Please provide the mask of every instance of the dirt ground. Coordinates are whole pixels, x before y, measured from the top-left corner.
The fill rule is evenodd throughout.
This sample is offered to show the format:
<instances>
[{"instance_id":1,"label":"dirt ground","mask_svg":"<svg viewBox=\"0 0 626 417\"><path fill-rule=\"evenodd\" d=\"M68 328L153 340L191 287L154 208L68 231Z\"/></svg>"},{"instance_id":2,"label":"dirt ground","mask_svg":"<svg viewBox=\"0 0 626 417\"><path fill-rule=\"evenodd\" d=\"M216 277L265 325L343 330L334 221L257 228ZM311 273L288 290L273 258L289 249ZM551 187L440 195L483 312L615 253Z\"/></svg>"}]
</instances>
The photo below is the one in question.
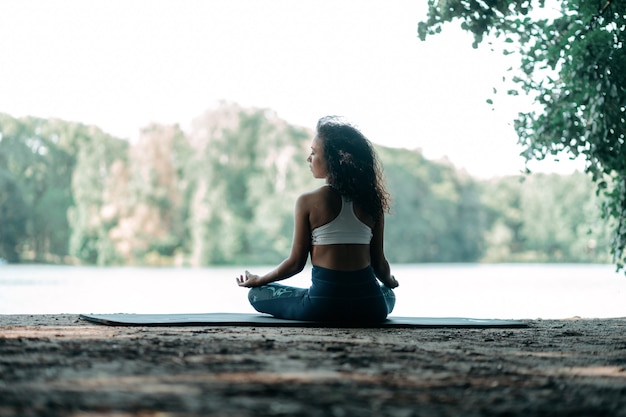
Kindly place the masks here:
<instances>
[{"instance_id":1,"label":"dirt ground","mask_svg":"<svg viewBox=\"0 0 626 417\"><path fill-rule=\"evenodd\" d=\"M626 319L530 321L527 329L370 329L223 327L112 327L90 324L71 315L9 316L0 316L0 416L230 416L395 416L626 416Z\"/></svg>"}]
</instances>

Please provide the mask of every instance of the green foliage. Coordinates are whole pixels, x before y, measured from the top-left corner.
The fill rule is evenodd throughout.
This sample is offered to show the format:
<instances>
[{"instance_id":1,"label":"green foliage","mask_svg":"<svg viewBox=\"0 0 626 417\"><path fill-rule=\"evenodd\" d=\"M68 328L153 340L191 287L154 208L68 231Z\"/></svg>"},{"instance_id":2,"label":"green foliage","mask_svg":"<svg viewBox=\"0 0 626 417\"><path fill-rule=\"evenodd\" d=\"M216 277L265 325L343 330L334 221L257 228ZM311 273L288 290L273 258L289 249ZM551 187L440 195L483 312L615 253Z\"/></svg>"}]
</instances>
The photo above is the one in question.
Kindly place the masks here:
<instances>
[{"instance_id":1,"label":"green foliage","mask_svg":"<svg viewBox=\"0 0 626 417\"><path fill-rule=\"evenodd\" d=\"M183 250L188 237L186 224L189 204L189 188L187 179L186 166L192 156L192 150L182 130L177 126L163 126L154 124L142 130L139 140L128 150L128 160L118 160L112 172L112 178L107 195L111 200L108 211L112 225L108 235L114 243L116 254L127 262L141 264L148 255L156 263L161 263L161 258L171 257Z\"/></svg>"},{"instance_id":2,"label":"green foliage","mask_svg":"<svg viewBox=\"0 0 626 417\"><path fill-rule=\"evenodd\" d=\"M112 137L96 128L64 122L27 118L18 120L4 116L0 149L0 256L11 260L33 251L33 242L42 241L34 260L52 260L68 255L78 262L101 265L122 264L162 265L273 264L285 258L290 249L293 232L293 210L297 195L322 185L322 181L313 179L306 161L313 131L289 125L269 111L226 104L197 118L189 134L174 126L152 125L144 128L138 140L132 144ZM426 160L420 152L377 147L392 198L392 213L387 217L385 242L388 258L392 263L504 261L563 262L606 262L608 239L599 219L599 197L594 196L590 180L581 174L570 176L531 176L523 183L513 176L482 183L449 165ZM26 146L31 143L46 143L46 151Z\"/></svg>"},{"instance_id":3,"label":"green foliage","mask_svg":"<svg viewBox=\"0 0 626 417\"><path fill-rule=\"evenodd\" d=\"M489 33L507 34L512 28L521 23L530 23L530 19L526 17L533 7L544 7L545 0L534 1L526 0L491 0L483 2L472 0L428 0L428 12L427 21L418 23L418 34L421 40L425 40L426 36L441 33L443 25L454 20L460 20L462 29L473 33L475 39L473 46L477 47Z\"/></svg>"},{"instance_id":4,"label":"green foliage","mask_svg":"<svg viewBox=\"0 0 626 417\"><path fill-rule=\"evenodd\" d=\"M456 171L452 166L433 163L425 159L419 152L378 147L378 151L385 170L389 190L394 199L392 214L386 221L386 246L389 258L394 262L471 262L479 260L483 249L483 223L479 192L474 181Z\"/></svg>"},{"instance_id":5,"label":"green foliage","mask_svg":"<svg viewBox=\"0 0 626 417\"><path fill-rule=\"evenodd\" d=\"M575 173L568 176L537 174L524 177L513 176L489 180L481 183L483 200L487 213L486 251L483 260L489 262L609 262L610 243L608 227L600 218L600 199L594 194L592 180L582 173Z\"/></svg>"},{"instance_id":6,"label":"green foliage","mask_svg":"<svg viewBox=\"0 0 626 417\"><path fill-rule=\"evenodd\" d=\"M423 41L427 35L440 32L445 23L460 19L463 29L474 33L474 47L489 34L497 37L504 36L511 47L502 52L508 54L517 49L520 59L520 67L513 77L520 89L512 89L508 94L515 95L522 91L534 99L533 110L520 113L515 124L520 143L525 147L524 156L528 159L543 159L547 156L565 153L572 157L581 156L587 161L586 170L597 185L598 192L606 195L604 215L612 220L614 227L612 252L618 269L623 267L626 257L626 73L625 33L626 29L626 3L622 1L572 0L560 0L560 14L554 18L541 18L542 13L531 13L544 7L544 1L495 0L487 2L465 0L429 1L428 20L418 24L418 34Z\"/></svg>"},{"instance_id":7,"label":"green foliage","mask_svg":"<svg viewBox=\"0 0 626 417\"><path fill-rule=\"evenodd\" d=\"M57 258L67 255L67 247L69 228L65 214L72 203L72 199L69 187L74 164L74 159L68 147L68 139L64 134L65 123L59 121L34 118L14 119L7 115L0 114L0 158L3 162L0 169L4 168L15 178L25 205L24 213L25 217L26 237L21 242L23 252L29 253L33 259L42 260L45 253Z\"/></svg>"},{"instance_id":8,"label":"green foliage","mask_svg":"<svg viewBox=\"0 0 626 417\"><path fill-rule=\"evenodd\" d=\"M70 240L70 254L82 262L101 265L106 265L122 262L115 250L109 232L116 223L116 206L120 203L111 191L116 186L115 163L119 160L126 160L128 144L120 139L114 138L96 128L77 125L71 132L72 147L75 153L76 163L72 177L71 191L74 199L74 203L67 213L72 229Z\"/></svg>"},{"instance_id":9,"label":"green foliage","mask_svg":"<svg viewBox=\"0 0 626 417\"><path fill-rule=\"evenodd\" d=\"M22 242L26 236L26 206L16 180L9 172L0 165L0 259L4 259L10 262L17 262L19 258L18 244Z\"/></svg>"},{"instance_id":10,"label":"green foliage","mask_svg":"<svg viewBox=\"0 0 626 417\"><path fill-rule=\"evenodd\" d=\"M257 110L246 110L234 105L227 105L214 112L208 112L195 121L191 137L196 157L192 165L196 167L190 216L193 252L192 264L221 263L257 263L270 264L281 260L289 252L293 230L293 205L298 194L304 191L302 178L311 178L304 162L310 137L308 132L291 127L268 112Z\"/></svg>"}]
</instances>

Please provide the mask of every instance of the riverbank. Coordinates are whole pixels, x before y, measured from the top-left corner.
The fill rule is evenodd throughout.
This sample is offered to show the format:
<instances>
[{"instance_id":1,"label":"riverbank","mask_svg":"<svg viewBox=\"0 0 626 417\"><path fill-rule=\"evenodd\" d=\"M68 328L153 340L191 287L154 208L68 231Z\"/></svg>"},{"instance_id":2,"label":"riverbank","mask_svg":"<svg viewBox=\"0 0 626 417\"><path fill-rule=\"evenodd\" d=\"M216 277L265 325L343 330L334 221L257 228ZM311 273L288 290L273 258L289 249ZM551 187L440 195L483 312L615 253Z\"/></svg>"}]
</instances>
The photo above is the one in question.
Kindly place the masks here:
<instances>
[{"instance_id":1,"label":"riverbank","mask_svg":"<svg viewBox=\"0 0 626 417\"><path fill-rule=\"evenodd\" d=\"M0 315L0 416L84 416L91 415L142 416L401 416L520 416L539 415L562 416L626 416L626 318L610 319L531 320L527 329L366 329L213 327L107 327L84 322L75 315Z\"/></svg>"}]
</instances>

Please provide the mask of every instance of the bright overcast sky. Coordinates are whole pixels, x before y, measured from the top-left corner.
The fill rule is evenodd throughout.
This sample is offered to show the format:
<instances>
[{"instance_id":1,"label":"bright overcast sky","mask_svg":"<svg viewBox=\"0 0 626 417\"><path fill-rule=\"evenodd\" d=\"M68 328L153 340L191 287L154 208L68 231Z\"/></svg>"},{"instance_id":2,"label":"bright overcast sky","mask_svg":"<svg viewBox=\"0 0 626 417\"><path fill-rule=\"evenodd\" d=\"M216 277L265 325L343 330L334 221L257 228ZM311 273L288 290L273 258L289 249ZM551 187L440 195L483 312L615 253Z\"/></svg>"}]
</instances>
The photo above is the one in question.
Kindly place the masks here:
<instances>
[{"instance_id":1,"label":"bright overcast sky","mask_svg":"<svg viewBox=\"0 0 626 417\"><path fill-rule=\"evenodd\" d=\"M426 18L426 1L408 0L275 0L171 1L149 0L40 1L4 0L0 4L0 111L17 117L27 115L51 117L97 125L112 134L132 140L149 122L176 123L187 129L192 119L222 100L274 110L290 123L313 128L318 118L327 114L341 115L356 123L373 142L389 146L422 149L426 157L436 159L446 156L454 165L480 177L517 173L524 167L511 122L524 103L499 94L495 97L495 111L485 100L491 97L493 87L502 88L502 77L512 62L485 45L474 51L471 46L471 36L452 26L423 43L417 39L417 23ZM541 164L538 169L553 171L555 165ZM556 168L563 173L572 169L562 164Z\"/></svg>"}]
</instances>

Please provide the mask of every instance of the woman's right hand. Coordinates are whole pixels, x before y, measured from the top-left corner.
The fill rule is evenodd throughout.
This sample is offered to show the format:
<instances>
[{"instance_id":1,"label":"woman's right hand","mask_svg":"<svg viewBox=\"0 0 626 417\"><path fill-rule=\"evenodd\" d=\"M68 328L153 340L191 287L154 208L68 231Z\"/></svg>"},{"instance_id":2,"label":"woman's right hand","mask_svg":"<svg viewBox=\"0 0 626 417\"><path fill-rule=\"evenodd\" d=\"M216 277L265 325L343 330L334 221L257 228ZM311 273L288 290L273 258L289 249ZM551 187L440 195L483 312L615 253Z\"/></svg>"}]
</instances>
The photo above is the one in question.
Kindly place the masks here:
<instances>
[{"instance_id":1,"label":"woman's right hand","mask_svg":"<svg viewBox=\"0 0 626 417\"><path fill-rule=\"evenodd\" d=\"M249 288L256 287L263 285L261 281L260 282L261 277L257 275L251 273L245 270L245 274L240 276L236 278L238 286L243 287Z\"/></svg>"}]
</instances>

